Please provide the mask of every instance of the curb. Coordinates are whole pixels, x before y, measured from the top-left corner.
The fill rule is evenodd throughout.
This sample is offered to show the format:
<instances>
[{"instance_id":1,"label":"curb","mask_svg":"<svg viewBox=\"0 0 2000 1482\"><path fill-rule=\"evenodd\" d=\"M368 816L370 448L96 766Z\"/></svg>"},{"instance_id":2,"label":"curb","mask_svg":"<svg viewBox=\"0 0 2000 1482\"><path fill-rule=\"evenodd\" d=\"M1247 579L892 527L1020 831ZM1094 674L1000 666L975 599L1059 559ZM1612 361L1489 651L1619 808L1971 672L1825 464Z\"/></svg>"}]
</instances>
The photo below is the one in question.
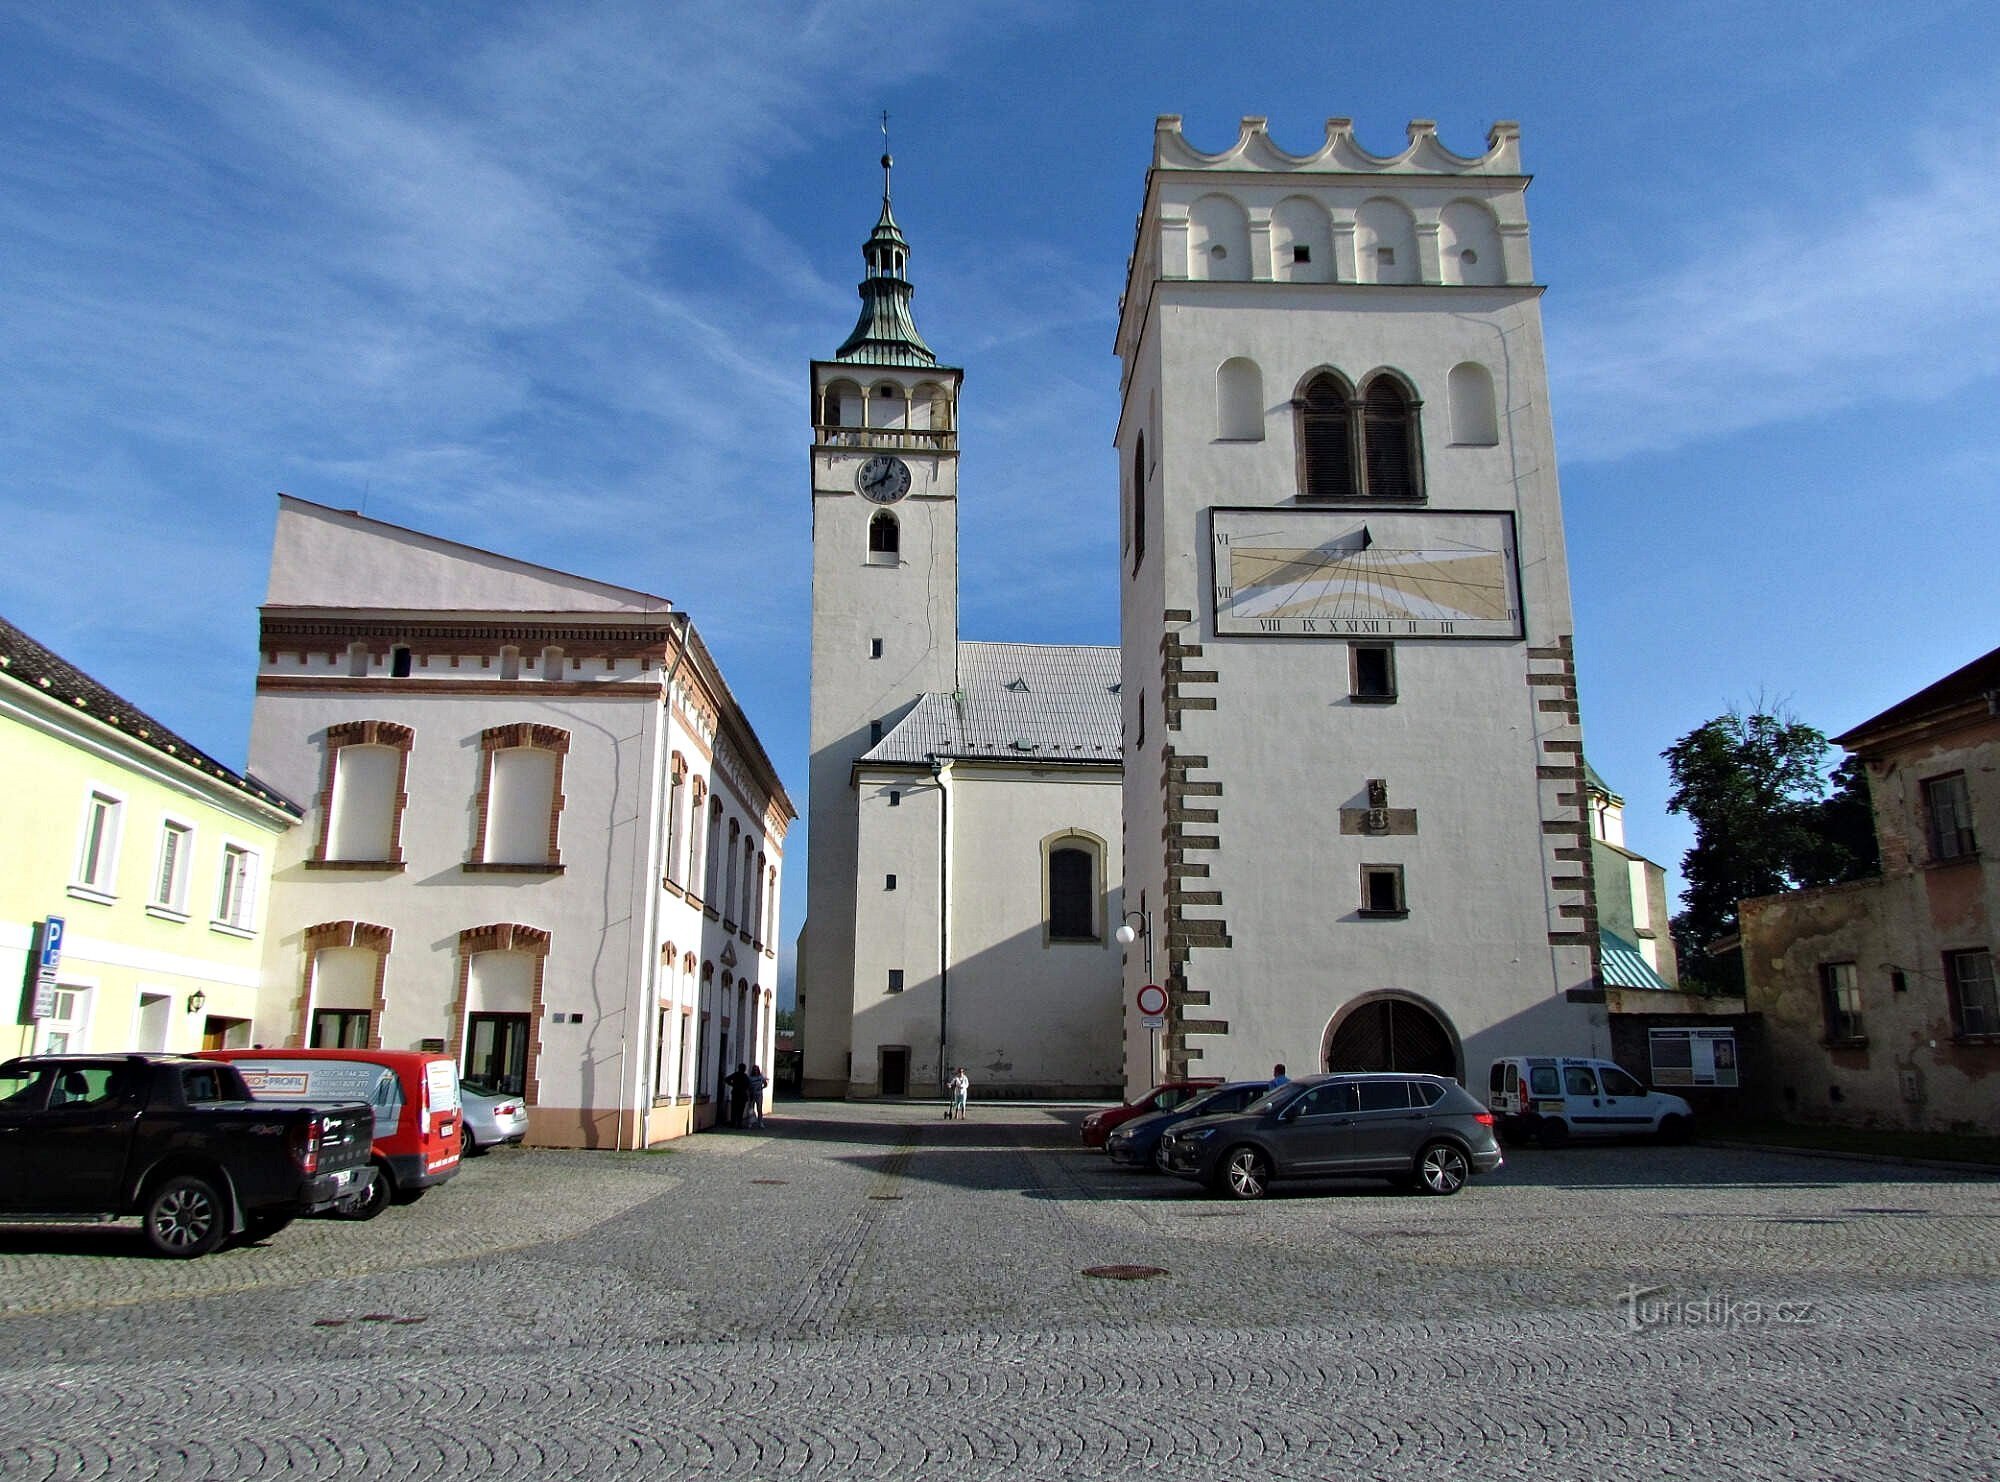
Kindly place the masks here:
<instances>
[{"instance_id":1,"label":"curb","mask_svg":"<svg viewBox=\"0 0 2000 1482\"><path fill-rule=\"evenodd\" d=\"M2000 1165L1919 1158L1890 1154L1842 1151L1698 1136L1695 1145L1768 1153L1792 1154L1803 1157L1855 1162L1885 1164L1974 1175L1990 1178L2000 1178Z\"/></svg>"}]
</instances>

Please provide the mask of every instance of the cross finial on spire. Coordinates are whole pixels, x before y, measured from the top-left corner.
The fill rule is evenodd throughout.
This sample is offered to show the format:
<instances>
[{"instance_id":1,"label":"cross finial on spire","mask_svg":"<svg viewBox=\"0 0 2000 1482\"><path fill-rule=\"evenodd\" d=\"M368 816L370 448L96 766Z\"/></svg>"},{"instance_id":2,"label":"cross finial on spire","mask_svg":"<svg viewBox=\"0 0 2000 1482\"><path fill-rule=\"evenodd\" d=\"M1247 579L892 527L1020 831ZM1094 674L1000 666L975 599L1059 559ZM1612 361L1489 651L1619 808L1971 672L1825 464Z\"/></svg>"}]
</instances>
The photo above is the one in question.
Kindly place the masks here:
<instances>
[{"instance_id":1,"label":"cross finial on spire","mask_svg":"<svg viewBox=\"0 0 2000 1482\"><path fill-rule=\"evenodd\" d=\"M886 205L890 199L890 173L893 161L889 149L888 113L885 109L881 115L881 130L884 141L884 150L880 160L884 173L884 201Z\"/></svg>"}]
</instances>

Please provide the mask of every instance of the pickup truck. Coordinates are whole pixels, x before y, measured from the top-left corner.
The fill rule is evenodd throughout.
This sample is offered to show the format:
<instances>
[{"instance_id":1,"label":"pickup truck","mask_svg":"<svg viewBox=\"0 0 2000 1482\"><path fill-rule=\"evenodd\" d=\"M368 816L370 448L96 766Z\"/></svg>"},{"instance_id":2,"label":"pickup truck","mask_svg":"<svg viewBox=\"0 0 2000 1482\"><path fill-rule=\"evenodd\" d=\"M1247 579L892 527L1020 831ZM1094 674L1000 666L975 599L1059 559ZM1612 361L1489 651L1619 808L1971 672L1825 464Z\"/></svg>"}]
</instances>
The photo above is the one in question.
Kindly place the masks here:
<instances>
[{"instance_id":1,"label":"pickup truck","mask_svg":"<svg viewBox=\"0 0 2000 1482\"><path fill-rule=\"evenodd\" d=\"M361 1199L369 1193L372 1113L365 1105L295 1107L256 1102L232 1065L169 1055L36 1055L0 1062L0 1220L64 1223L138 1216L151 1249L162 1256L186 1258L208 1254L232 1236L267 1238L300 1216Z\"/></svg>"}]
</instances>

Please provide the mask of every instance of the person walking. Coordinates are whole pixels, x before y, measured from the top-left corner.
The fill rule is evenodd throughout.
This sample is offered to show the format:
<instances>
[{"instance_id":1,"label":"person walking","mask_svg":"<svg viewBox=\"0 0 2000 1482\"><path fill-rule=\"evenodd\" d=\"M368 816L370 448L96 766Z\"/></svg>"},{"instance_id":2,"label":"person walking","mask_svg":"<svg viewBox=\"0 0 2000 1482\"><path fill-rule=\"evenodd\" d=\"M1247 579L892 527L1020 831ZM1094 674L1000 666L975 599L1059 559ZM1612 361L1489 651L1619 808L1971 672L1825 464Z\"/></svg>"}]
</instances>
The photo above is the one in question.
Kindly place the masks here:
<instances>
[{"instance_id":1,"label":"person walking","mask_svg":"<svg viewBox=\"0 0 2000 1482\"><path fill-rule=\"evenodd\" d=\"M1274 1090L1288 1083L1289 1079L1285 1063L1274 1063L1270 1085L1270 1089Z\"/></svg>"},{"instance_id":2,"label":"person walking","mask_svg":"<svg viewBox=\"0 0 2000 1482\"><path fill-rule=\"evenodd\" d=\"M961 1066L957 1068L948 1085L951 1099L947 1117L951 1119L962 1119L966 1117L970 1082L965 1068Z\"/></svg>"},{"instance_id":3,"label":"person walking","mask_svg":"<svg viewBox=\"0 0 2000 1482\"><path fill-rule=\"evenodd\" d=\"M747 1094L746 1125L762 1129L764 1125L764 1098L769 1082L759 1065L751 1064L747 1080Z\"/></svg>"}]
</instances>

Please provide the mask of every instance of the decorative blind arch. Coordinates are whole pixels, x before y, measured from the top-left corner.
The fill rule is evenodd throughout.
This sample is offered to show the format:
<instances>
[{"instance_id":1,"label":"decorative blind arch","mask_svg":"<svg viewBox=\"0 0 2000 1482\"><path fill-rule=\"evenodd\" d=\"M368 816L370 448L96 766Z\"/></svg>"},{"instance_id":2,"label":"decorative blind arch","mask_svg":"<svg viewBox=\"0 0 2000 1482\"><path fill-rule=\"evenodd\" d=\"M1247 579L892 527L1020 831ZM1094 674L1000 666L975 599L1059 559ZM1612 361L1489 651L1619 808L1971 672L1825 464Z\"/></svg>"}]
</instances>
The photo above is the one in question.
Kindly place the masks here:
<instances>
[{"instance_id":1,"label":"decorative blind arch","mask_svg":"<svg viewBox=\"0 0 2000 1482\"><path fill-rule=\"evenodd\" d=\"M363 720L330 724L325 731L326 752L321 793L319 797L320 831L309 867L400 869L403 864L400 836L407 799L407 774L415 734L410 726L382 720Z\"/></svg>"}]
</instances>

